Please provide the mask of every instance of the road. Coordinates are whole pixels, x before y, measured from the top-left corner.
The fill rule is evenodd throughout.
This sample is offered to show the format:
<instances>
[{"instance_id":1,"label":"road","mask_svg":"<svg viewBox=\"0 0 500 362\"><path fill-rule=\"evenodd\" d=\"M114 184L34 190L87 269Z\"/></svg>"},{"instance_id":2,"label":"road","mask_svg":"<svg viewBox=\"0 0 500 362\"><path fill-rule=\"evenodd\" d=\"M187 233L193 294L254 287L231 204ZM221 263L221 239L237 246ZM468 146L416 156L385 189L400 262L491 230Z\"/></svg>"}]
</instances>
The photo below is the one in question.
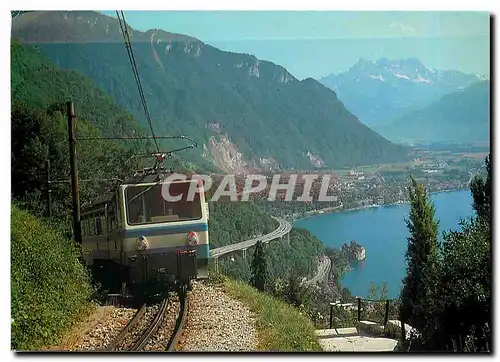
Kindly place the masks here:
<instances>
[{"instance_id":1,"label":"road","mask_svg":"<svg viewBox=\"0 0 500 362\"><path fill-rule=\"evenodd\" d=\"M263 242L270 242L270 241L285 235L291 231L292 225L287 221L280 218L272 217L279 222L279 227L272 232L262 236L237 243L210 250L210 257L214 258L237 251L247 249L252 246L253 246L260 240ZM316 274L310 279L304 282L307 285L313 285L327 277L331 267L331 262L330 258L324 255L318 264L318 269Z\"/></svg>"},{"instance_id":2,"label":"road","mask_svg":"<svg viewBox=\"0 0 500 362\"><path fill-rule=\"evenodd\" d=\"M248 249L250 247L255 245L259 240L265 243L285 235L292 229L292 225L287 221L280 218L272 217L279 222L278 228L268 234L255 238L237 243L210 250L210 257L212 258L217 257L240 250Z\"/></svg>"},{"instance_id":3,"label":"road","mask_svg":"<svg viewBox=\"0 0 500 362\"><path fill-rule=\"evenodd\" d=\"M305 282L305 285L313 285L317 283L319 281L323 280L327 277L330 270L331 265L331 261L330 258L325 255L324 255L320 261L319 261L317 274L310 279Z\"/></svg>"},{"instance_id":4,"label":"road","mask_svg":"<svg viewBox=\"0 0 500 362\"><path fill-rule=\"evenodd\" d=\"M469 181L468 179L467 185L471 185L470 184L472 180L475 175L475 174L470 171L468 171L468 172L470 176Z\"/></svg>"}]
</instances>

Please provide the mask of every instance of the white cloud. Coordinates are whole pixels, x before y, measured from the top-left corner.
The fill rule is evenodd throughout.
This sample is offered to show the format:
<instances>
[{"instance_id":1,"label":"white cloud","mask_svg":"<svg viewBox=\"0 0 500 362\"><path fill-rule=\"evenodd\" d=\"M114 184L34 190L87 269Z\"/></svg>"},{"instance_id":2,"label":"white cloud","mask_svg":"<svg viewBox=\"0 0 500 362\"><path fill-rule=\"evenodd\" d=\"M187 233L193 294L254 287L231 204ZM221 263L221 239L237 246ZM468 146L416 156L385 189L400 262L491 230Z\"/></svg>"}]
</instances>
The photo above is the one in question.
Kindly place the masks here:
<instances>
[{"instance_id":1,"label":"white cloud","mask_svg":"<svg viewBox=\"0 0 500 362\"><path fill-rule=\"evenodd\" d=\"M404 35L408 35L416 33L416 29L408 25L401 23L393 23L389 25L389 28L394 29L400 30Z\"/></svg>"}]
</instances>

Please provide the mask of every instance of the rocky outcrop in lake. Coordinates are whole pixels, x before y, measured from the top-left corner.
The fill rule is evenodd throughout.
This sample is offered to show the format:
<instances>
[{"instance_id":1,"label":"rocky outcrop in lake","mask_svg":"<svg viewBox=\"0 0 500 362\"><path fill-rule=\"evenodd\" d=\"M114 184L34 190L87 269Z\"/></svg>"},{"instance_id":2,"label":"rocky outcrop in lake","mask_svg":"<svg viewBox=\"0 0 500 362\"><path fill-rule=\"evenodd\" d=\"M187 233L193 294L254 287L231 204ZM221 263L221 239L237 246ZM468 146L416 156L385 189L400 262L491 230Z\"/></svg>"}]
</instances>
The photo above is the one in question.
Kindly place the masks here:
<instances>
[{"instance_id":1,"label":"rocky outcrop in lake","mask_svg":"<svg viewBox=\"0 0 500 362\"><path fill-rule=\"evenodd\" d=\"M365 248L353 240L348 244L349 243L344 243L342 246L342 251L346 253L347 254L350 261L354 260L357 261L361 261L365 259L366 255Z\"/></svg>"}]
</instances>

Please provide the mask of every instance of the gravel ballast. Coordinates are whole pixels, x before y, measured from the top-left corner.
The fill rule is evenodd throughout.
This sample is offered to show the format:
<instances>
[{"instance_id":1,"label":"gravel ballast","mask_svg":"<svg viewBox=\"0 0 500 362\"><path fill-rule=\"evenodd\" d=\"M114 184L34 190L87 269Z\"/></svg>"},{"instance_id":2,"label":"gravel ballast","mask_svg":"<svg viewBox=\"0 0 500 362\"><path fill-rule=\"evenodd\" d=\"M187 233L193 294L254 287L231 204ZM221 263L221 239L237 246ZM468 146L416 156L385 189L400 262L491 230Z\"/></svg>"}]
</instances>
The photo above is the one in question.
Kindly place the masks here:
<instances>
[{"instance_id":1,"label":"gravel ballast","mask_svg":"<svg viewBox=\"0 0 500 362\"><path fill-rule=\"evenodd\" d=\"M198 281L193 283L193 289L188 294L189 310L181 337L177 347L177 351L195 351L200 352L207 351L252 351L257 349L257 335L254 316L247 306L238 300L226 294L220 286ZM59 350L88 351L101 351L108 346L135 315L137 309L107 306L97 308L93 316L94 322L86 328L79 330L77 340L72 346L67 345ZM180 308L179 297L172 293L161 325L145 347L143 351L166 351L168 343L172 334ZM130 333L118 346L117 350L127 349L135 343L139 335L153 318L158 306L149 306L137 326L131 329Z\"/></svg>"},{"instance_id":2,"label":"gravel ballast","mask_svg":"<svg viewBox=\"0 0 500 362\"><path fill-rule=\"evenodd\" d=\"M138 322L135 326L131 328L121 343L117 346L116 351L127 351L131 349L147 329L152 322L159 308L159 305L148 305L145 311Z\"/></svg>"},{"instance_id":3,"label":"gravel ballast","mask_svg":"<svg viewBox=\"0 0 500 362\"><path fill-rule=\"evenodd\" d=\"M157 331L155 333L144 348L144 351L166 351L172 334L175 326L180 309L180 304L178 296L174 293L169 299L163 320Z\"/></svg>"},{"instance_id":4,"label":"gravel ballast","mask_svg":"<svg viewBox=\"0 0 500 362\"><path fill-rule=\"evenodd\" d=\"M97 351L104 348L114 340L114 339L133 317L137 311L136 309L124 308L106 307L110 309L102 319L90 330L83 336L83 339L76 348L77 351Z\"/></svg>"},{"instance_id":5,"label":"gravel ballast","mask_svg":"<svg viewBox=\"0 0 500 362\"><path fill-rule=\"evenodd\" d=\"M202 282L193 282L193 290L189 295L189 312L182 336L178 345L178 351L252 351L256 349L257 343L255 321L251 312L243 303L227 295L220 287Z\"/></svg>"}]
</instances>

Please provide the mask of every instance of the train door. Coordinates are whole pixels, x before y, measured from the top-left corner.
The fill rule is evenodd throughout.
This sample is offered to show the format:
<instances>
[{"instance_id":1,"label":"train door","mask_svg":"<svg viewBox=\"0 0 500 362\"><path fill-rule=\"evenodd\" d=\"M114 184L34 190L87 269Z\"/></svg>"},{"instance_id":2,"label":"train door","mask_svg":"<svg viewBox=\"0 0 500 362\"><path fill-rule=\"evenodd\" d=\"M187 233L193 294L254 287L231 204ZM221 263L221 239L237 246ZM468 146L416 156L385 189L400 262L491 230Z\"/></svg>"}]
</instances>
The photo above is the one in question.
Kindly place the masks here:
<instances>
[{"instance_id":1,"label":"train door","mask_svg":"<svg viewBox=\"0 0 500 362\"><path fill-rule=\"evenodd\" d=\"M121 244L119 216L118 212L119 208L116 203L116 198L113 198L109 204L108 202L107 215L107 228L108 226L107 242L109 253L109 258L113 261L119 263L121 259Z\"/></svg>"},{"instance_id":2,"label":"train door","mask_svg":"<svg viewBox=\"0 0 500 362\"><path fill-rule=\"evenodd\" d=\"M104 208L104 226L103 224L105 242L107 254L107 259L111 261L111 257L110 232L112 229L110 228L109 217L110 215L109 204L107 203Z\"/></svg>"}]
</instances>

